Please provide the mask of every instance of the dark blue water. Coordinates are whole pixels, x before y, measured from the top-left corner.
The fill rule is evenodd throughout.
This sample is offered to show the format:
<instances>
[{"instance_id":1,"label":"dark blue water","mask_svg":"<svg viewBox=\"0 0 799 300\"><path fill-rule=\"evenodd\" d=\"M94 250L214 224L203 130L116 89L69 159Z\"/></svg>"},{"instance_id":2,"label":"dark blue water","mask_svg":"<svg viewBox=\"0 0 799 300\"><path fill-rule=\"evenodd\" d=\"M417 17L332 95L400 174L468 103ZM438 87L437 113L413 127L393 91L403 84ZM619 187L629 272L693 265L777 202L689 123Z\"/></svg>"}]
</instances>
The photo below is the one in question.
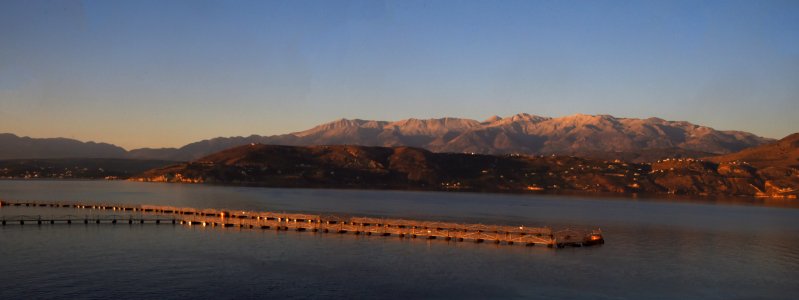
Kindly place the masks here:
<instances>
[{"instance_id":1,"label":"dark blue water","mask_svg":"<svg viewBox=\"0 0 799 300\"><path fill-rule=\"evenodd\" d=\"M552 250L545 248L343 235L152 225L19 225L0 227L0 299L63 298L107 299L112 298L427 298L479 298L650 299L794 299L799 290L799 209L765 206L756 201L733 205L704 201L686 202L640 199L587 199L579 197L403 192L276 189L117 182L70 181L0 181L0 200L77 201L111 203L139 203L255 210L322 212L544 226L575 226L602 227L608 243L599 247ZM0 214L65 214L61 210L1 207Z\"/></svg>"}]
</instances>

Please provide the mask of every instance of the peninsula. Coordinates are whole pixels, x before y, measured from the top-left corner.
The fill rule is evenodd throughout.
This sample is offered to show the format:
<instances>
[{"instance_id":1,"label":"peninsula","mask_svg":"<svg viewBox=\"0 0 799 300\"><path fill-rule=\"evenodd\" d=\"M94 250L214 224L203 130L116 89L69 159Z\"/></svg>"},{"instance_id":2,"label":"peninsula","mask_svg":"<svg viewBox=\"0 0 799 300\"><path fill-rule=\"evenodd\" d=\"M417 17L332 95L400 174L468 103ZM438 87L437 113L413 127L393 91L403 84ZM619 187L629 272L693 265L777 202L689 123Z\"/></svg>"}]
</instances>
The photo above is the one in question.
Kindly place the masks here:
<instances>
[{"instance_id":1,"label":"peninsula","mask_svg":"<svg viewBox=\"0 0 799 300\"><path fill-rule=\"evenodd\" d=\"M150 182L206 183L282 187L434 190L490 192L543 192L576 191L595 193L633 193L796 198L799 187L799 164L796 159L799 148L799 134L794 134L776 142L748 149L742 152L705 159L689 158L671 158L642 163L584 158L564 155L489 155L469 153L436 153L414 147L372 147L345 145L307 146L287 146L252 144L236 147L206 156L197 160L147 171L131 180ZM748 153L771 153L783 158L772 160L759 155L757 162L750 163Z\"/></svg>"}]
</instances>

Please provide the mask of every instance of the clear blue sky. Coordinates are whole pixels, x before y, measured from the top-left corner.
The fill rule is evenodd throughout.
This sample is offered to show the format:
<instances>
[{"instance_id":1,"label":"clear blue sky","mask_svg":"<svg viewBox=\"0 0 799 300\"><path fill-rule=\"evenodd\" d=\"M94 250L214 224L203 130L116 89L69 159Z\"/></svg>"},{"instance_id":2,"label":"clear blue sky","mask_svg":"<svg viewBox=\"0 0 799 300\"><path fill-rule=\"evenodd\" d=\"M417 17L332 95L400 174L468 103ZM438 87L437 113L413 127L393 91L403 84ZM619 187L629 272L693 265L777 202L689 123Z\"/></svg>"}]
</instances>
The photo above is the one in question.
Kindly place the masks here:
<instances>
[{"instance_id":1,"label":"clear blue sky","mask_svg":"<svg viewBox=\"0 0 799 300\"><path fill-rule=\"evenodd\" d=\"M504 116L522 112L555 117L578 113L685 120L719 129L745 130L776 139L799 129L799 1L364 1L133 1L26 1L4 0L0 2L0 131L39 137L59 136L115 143L127 148L173 146L216 136L287 133L343 117L390 120L452 116L483 119L495 114Z\"/></svg>"}]
</instances>

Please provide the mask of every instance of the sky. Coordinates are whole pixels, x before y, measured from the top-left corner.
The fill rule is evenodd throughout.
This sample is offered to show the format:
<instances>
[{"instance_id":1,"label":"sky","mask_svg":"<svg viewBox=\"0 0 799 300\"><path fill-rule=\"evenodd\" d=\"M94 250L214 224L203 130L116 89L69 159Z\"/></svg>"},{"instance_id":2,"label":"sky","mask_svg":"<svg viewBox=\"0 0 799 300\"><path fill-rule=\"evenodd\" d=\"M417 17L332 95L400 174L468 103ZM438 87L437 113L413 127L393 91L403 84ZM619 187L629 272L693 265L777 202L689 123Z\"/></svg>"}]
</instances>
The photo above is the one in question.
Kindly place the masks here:
<instances>
[{"instance_id":1,"label":"sky","mask_svg":"<svg viewBox=\"0 0 799 300\"><path fill-rule=\"evenodd\" d=\"M113 143L128 149L144 147L174 147L216 136L270 135L298 131L340 118L395 120L410 118L462 117L482 120L494 115L507 116L522 112L555 117L584 113L687 121L724 130L741 130L778 139L799 129L799 1L442 1L301 1L176 1L172 0L34 1L4 0L0 2L0 131L34 137L62 137Z\"/></svg>"}]
</instances>

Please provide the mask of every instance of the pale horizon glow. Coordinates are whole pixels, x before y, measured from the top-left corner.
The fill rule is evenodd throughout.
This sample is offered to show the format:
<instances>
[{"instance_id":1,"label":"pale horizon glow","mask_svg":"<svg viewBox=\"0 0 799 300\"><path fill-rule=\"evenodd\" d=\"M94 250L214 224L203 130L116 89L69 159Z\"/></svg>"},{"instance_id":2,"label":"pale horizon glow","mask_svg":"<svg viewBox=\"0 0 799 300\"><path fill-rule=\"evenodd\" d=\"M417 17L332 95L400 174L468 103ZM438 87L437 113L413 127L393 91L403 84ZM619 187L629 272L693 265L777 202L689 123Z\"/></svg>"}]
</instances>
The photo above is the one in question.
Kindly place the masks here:
<instances>
[{"instance_id":1,"label":"pale horizon glow","mask_svg":"<svg viewBox=\"0 0 799 300\"><path fill-rule=\"evenodd\" d=\"M510 116L521 112L556 118L578 113L633 118L657 117L674 121L685 121L722 130L741 130L776 139L798 131L799 91L799 1L590 1L571 3L560 1L205 1L0 1L0 132L33 137L61 137L114 144L127 149L173 147L220 136L274 135L301 131L339 118L395 121L410 118L456 117L483 120L493 115Z\"/></svg>"}]
</instances>

